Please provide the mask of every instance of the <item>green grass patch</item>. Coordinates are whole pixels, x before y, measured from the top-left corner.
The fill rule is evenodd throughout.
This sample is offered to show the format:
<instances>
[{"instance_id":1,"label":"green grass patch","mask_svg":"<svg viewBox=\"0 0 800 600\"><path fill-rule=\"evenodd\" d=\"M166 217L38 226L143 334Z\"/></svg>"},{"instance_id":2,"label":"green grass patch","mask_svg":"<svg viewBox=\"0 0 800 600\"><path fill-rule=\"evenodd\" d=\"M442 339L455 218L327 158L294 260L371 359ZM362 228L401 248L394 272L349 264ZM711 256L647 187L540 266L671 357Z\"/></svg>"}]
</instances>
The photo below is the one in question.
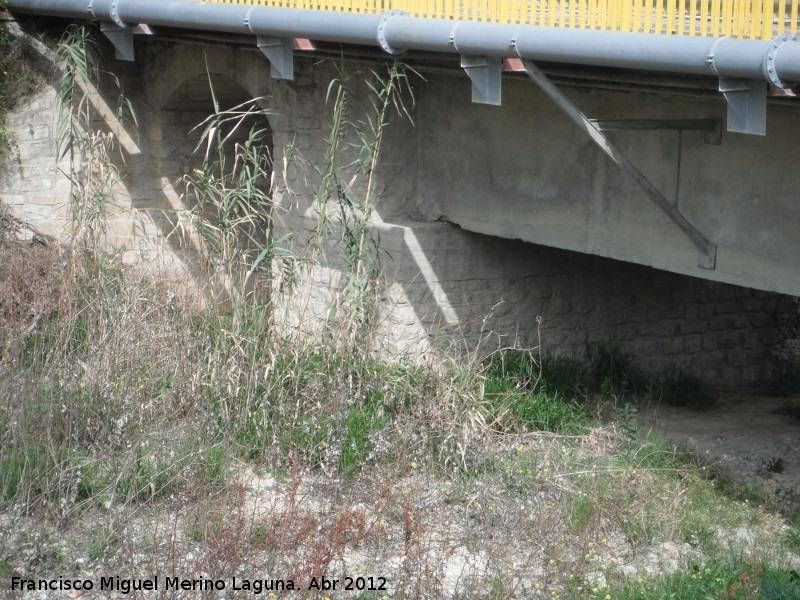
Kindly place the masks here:
<instances>
[{"instance_id":1,"label":"green grass patch","mask_svg":"<svg viewBox=\"0 0 800 600\"><path fill-rule=\"evenodd\" d=\"M578 400L586 396L588 377L587 364L574 358L545 355L540 358L534 357L530 352L518 350L505 350L491 355L486 362L486 374L488 378L506 380L515 388L542 392L553 395L558 395L571 400Z\"/></svg>"},{"instance_id":2,"label":"green grass patch","mask_svg":"<svg viewBox=\"0 0 800 600\"><path fill-rule=\"evenodd\" d=\"M484 398L488 401L497 422L507 429L518 431L545 431L558 433L573 434L585 432L594 422L594 417L587 408L583 394L585 370L579 362L571 359L551 358L543 359L540 366L528 352L516 351L506 351L493 354L487 362L484 386Z\"/></svg>"},{"instance_id":3,"label":"green grass patch","mask_svg":"<svg viewBox=\"0 0 800 600\"><path fill-rule=\"evenodd\" d=\"M614 600L651 600L691 599L746 600L752 599L769 600L800 600L800 576L796 570L777 568L760 562L738 559L732 560L690 564L687 568L661 578L627 581L617 586L612 585L608 592Z\"/></svg>"}]
</instances>

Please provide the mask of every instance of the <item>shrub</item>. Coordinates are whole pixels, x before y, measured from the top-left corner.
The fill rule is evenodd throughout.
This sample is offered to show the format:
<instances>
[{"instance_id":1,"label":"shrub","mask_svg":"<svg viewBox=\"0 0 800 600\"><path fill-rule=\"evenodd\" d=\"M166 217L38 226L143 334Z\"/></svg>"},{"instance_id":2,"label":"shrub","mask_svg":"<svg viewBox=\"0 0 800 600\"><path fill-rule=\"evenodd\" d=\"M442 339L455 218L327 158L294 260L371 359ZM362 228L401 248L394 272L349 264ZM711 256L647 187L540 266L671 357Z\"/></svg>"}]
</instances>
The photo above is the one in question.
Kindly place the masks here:
<instances>
[{"instance_id":1,"label":"shrub","mask_svg":"<svg viewBox=\"0 0 800 600\"><path fill-rule=\"evenodd\" d=\"M11 35L10 29L12 22L0 24L0 157L6 156L14 147L14 141L13 132L9 131L6 125L8 116L11 110L38 88L43 79L39 69L32 57L32 52L27 42ZM0 0L0 15L8 8L8 0Z\"/></svg>"},{"instance_id":2,"label":"shrub","mask_svg":"<svg viewBox=\"0 0 800 600\"><path fill-rule=\"evenodd\" d=\"M610 341L598 345L591 350L590 357L589 371L593 382L597 388L603 390L620 395L624 395L629 393L638 394L645 392L649 386L649 379L629 354L624 352Z\"/></svg>"},{"instance_id":3,"label":"shrub","mask_svg":"<svg viewBox=\"0 0 800 600\"><path fill-rule=\"evenodd\" d=\"M784 397L794 393L800 392L800 360L796 358L785 358L778 360L772 373L769 384L769 389L772 394Z\"/></svg>"},{"instance_id":4,"label":"shrub","mask_svg":"<svg viewBox=\"0 0 800 600\"><path fill-rule=\"evenodd\" d=\"M698 376L681 371L674 368L670 368L661 372L657 379L657 399L670 405L687 408L700 411L709 409L716 404L717 396L708 384Z\"/></svg>"},{"instance_id":5,"label":"shrub","mask_svg":"<svg viewBox=\"0 0 800 600\"><path fill-rule=\"evenodd\" d=\"M588 374L586 364L580 360L564 357L545 356L542 360L540 372L541 376L540 386L546 391L558 394L568 399L578 399L586 396Z\"/></svg>"}]
</instances>

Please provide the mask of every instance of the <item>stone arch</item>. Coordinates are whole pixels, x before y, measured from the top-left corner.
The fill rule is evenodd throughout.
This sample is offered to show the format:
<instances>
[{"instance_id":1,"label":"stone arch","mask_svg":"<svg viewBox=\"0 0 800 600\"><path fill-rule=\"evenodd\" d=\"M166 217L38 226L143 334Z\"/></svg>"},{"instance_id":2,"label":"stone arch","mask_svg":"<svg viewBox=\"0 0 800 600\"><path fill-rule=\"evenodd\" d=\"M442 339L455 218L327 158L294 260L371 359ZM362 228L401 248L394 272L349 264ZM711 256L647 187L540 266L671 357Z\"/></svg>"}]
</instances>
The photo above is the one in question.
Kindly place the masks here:
<instances>
[{"instance_id":1,"label":"stone arch","mask_svg":"<svg viewBox=\"0 0 800 600\"><path fill-rule=\"evenodd\" d=\"M205 148L198 147L204 128L204 123L216 110L225 111L239 107L265 108L262 102L232 78L220 73L205 72L194 77L184 78L178 85L169 85L168 94L161 103L157 97L150 100L158 107L152 112L148 127L148 149L152 159L149 177L152 182L150 208L162 213L161 235L167 237L170 247L187 269L196 276L200 275L202 267L198 251L201 242L198 232L187 226L189 211L194 209L186 193L186 177L201 166L205 158ZM229 127L225 159L229 166L235 161L235 147L248 137L252 128L260 131L259 146L271 159L273 151L272 127L266 113L262 111L241 119L235 128ZM272 215L267 211L262 217L263 226L258 234L265 237ZM260 179L259 183L269 195L272 181L271 169L267 176Z\"/></svg>"},{"instance_id":2,"label":"stone arch","mask_svg":"<svg viewBox=\"0 0 800 600\"><path fill-rule=\"evenodd\" d=\"M214 102L216 101L219 111L228 111L252 101L258 101L239 83L224 75L212 73L199 75L185 81L174 89L171 95L166 99L160 112L162 142L166 141L165 153L169 151L167 164L162 163L155 168L158 175L183 177L203 156L202 152L195 152L202 133L202 124L215 110ZM237 128L230 140L231 145L244 140L252 126L264 131L263 141L271 156L273 151L272 126L267 117L262 114L244 120Z\"/></svg>"}]
</instances>

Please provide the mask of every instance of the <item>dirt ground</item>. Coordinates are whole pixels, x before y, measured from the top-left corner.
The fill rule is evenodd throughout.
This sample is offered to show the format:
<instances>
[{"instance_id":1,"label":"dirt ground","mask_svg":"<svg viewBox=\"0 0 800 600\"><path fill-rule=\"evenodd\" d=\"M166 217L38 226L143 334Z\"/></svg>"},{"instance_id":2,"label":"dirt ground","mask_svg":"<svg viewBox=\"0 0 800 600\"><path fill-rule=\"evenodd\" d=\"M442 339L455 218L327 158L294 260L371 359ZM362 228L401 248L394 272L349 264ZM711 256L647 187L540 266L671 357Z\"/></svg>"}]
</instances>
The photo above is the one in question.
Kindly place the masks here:
<instances>
[{"instance_id":1,"label":"dirt ground","mask_svg":"<svg viewBox=\"0 0 800 600\"><path fill-rule=\"evenodd\" d=\"M790 510L800 510L800 420L787 414L784 409L787 403L800 401L800 395L784 398L747 394L729 395L723 397L713 409L703 412L668 406L644 408L640 412L641 431L662 435L681 447L691 450L727 471L734 479L747 484L756 484L768 491L774 490L780 494Z\"/></svg>"}]
</instances>

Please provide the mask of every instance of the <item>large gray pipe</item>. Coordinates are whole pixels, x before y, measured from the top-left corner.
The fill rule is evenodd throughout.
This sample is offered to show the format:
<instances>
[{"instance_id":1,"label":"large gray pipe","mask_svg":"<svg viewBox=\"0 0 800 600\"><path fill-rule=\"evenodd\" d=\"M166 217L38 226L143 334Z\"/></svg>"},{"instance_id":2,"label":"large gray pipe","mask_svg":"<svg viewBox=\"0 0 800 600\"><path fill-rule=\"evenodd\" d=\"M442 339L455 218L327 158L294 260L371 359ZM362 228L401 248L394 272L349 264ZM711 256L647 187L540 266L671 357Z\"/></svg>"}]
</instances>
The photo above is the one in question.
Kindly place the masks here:
<instances>
[{"instance_id":1,"label":"large gray pipe","mask_svg":"<svg viewBox=\"0 0 800 600\"><path fill-rule=\"evenodd\" d=\"M629 68L752 79L762 79L786 85L800 82L800 42L792 40L779 42L615 32L413 18L402 14L368 15L247 5L198 2L191 0L10 0L10 10L45 15L100 20L120 24L144 24L234 33L284 37L303 37L317 40L377 46L387 51L415 50L508 57L596 66Z\"/></svg>"}]
</instances>

